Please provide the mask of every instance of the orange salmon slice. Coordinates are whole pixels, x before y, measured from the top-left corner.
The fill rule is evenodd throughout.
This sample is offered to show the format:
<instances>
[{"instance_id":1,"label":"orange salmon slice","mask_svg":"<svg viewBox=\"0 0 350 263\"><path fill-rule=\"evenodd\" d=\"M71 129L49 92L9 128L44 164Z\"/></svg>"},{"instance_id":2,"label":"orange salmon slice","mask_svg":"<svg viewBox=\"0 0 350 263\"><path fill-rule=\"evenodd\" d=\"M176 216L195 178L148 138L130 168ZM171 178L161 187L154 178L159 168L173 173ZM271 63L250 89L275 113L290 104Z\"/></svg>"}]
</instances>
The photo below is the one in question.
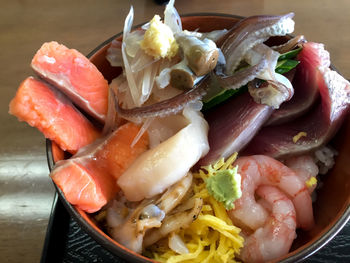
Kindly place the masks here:
<instances>
[{"instance_id":1,"label":"orange salmon slice","mask_svg":"<svg viewBox=\"0 0 350 263\"><path fill-rule=\"evenodd\" d=\"M100 136L100 132L82 115L64 95L47 84L32 77L28 77L25 81L22 82L9 106L9 113L16 116L21 121L25 121L30 125L35 127L43 133L45 137L57 143L60 148L73 154L77 152L81 148L93 142Z\"/></svg>"},{"instance_id":2,"label":"orange salmon slice","mask_svg":"<svg viewBox=\"0 0 350 263\"><path fill-rule=\"evenodd\" d=\"M100 72L92 62L75 49L69 49L65 46L53 41L43 44L32 59L31 65L34 71L47 81L59 89L64 93L78 106L88 114L103 124L106 118L108 103L108 83Z\"/></svg>"},{"instance_id":3,"label":"orange salmon slice","mask_svg":"<svg viewBox=\"0 0 350 263\"><path fill-rule=\"evenodd\" d=\"M119 190L116 181L124 172L137 158L140 155L148 149L149 142L147 133L143 134L136 144L132 148L131 146L134 139L140 131L140 127L132 123L126 123L106 138L102 138L84 148L69 160L59 161L51 173L51 177L56 184L63 192L68 202L90 213L98 211L111 200Z\"/></svg>"},{"instance_id":4,"label":"orange salmon slice","mask_svg":"<svg viewBox=\"0 0 350 263\"><path fill-rule=\"evenodd\" d=\"M110 135L108 139L104 142L103 147L100 151L97 151L95 155L98 160L105 165L106 169L113 175L115 179L118 179L121 175L131 164L139 155L147 150L149 142L147 133L144 133L135 145L131 147L133 141L140 131L140 127L130 122L119 127L115 132Z\"/></svg>"},{"instance_id":5,"label":"orange salmon slice","mask_svg":"<svg viewBox=\"0 0 350 263\"><path fill-rule=\"evenodd\" d=\"M72 204L87 212L92 213L97 211L109 201L113 198L117 191L117 186L113 177L109 174L98 168L98 167L94 161L86 162L82 164L79 159L71 159L73 160L62 161L66 163L55 168L51 174L51 177L57 186L62 190L67 201Z\"/></svg>"}]
</instances>

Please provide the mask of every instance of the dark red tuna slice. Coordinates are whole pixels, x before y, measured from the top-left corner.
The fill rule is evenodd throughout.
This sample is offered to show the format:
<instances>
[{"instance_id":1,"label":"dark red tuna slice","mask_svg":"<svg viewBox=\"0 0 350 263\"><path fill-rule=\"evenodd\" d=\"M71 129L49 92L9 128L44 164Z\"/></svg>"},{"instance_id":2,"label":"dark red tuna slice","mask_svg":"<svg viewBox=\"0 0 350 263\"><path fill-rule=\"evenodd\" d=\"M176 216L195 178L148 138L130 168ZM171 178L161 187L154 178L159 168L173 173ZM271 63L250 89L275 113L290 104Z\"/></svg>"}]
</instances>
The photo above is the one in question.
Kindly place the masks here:
<instances>
[{"instance_id":1,"label":"dark red tuna slice","mask_svg":"<svg viewBox=\"0 0 350 263\"><path fill-rule=\"evenodd\" d=\"M252 98L248 92L233 98L206 114L205 117L209 125L209 132L208 137L210 148L209 153L199 161L198 165L207 165L216 161L222 157L227 158L235 152L239 151L248 143L270 116L273 110L272 107L254 102Z\"/></svg>"},{"instance_id":2,"label":"dark red tuna slice","mask_svg":"<svg viewBox=\"0 0 350 263\"><path fill-rule=\"evenodd\" d=\"M291 100L288 101L281 105L279 109L274 111L265 126L285 123L294 119L302 115L310 109L315 102L319 95L319 91L317 83L317 76L319 76L315 68L321 67L327 69L330 65L329 53L325 50L323 44L308 42L303 45L303 49L299 54L297 59L301 62L297 67L297 70L292 82L294 90L294 95Z\"/></svg>"},{"instance_id":3,"label":"dark red tuna slice","mask_svg":"<svg viewBox=\"0 0 350 263\"><path fill-rule=\"evenodd\" d=\"M321 96L321 100L318 106L305 115L292 122L275 126L264 127L253 139L242 153L243 155L262 154L271 156L275 158L282 158L312 151L325 144L332 138L341 125L349 110L350 96L350 83L337 73L328 68L324 69L315 69L317 76L317 82ZM301 131L307 136L302 136L298 139Z\"/></svg>"}]
</instances>

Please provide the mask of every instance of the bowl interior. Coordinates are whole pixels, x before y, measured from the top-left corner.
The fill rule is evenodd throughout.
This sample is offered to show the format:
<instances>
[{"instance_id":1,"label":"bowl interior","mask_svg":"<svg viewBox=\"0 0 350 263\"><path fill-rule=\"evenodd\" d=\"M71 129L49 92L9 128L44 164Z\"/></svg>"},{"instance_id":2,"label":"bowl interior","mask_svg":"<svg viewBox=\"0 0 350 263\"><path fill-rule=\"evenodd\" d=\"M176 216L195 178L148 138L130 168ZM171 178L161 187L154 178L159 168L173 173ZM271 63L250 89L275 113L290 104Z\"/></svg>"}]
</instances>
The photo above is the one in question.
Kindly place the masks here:
<instances>
[{"instance_id":1,"label":"bowl interior","mask_svg":"<svg viewBox=\"0 0 350 263\"><path fill-rule=\"evenodd\" d=\"M350 119L348 116L344 124L331 143L337 150L339 154L336 159L336 163L333 169L326 175L321 177L323 186L317 190L317 199L313 206L316 224L314 228L310 231L297 231L297 238L294 242L290 253L279 260L287 262L296 262L312 254L326 243L331 237L335 235L346 222L350 215L350 211L349 207L350 201L350 167L347 163L350 158ZM129 250L117 243L101 230L91 216L83 211L72 206L66 201L61 191L56 187L60 197L71 214L89 234L105 247L115 254L123 257L134 262L152 262L152 261ZM198 30L205 32L224 28L228 29L232 27L241 17L231 15L213 14L197 14L182 17L183 27L188 30ZM108 81L110 81L121 73L121 69L111 67L105 57L110 42L115 38L122 38L120 33L100 45L89 55L91 60L103 74ZM53 167L53 163L66 157L55 143L48 142L48 157L50 169ZM272 38L273 44L277 44L286 38Z\"/></svg>"}]
</instances>

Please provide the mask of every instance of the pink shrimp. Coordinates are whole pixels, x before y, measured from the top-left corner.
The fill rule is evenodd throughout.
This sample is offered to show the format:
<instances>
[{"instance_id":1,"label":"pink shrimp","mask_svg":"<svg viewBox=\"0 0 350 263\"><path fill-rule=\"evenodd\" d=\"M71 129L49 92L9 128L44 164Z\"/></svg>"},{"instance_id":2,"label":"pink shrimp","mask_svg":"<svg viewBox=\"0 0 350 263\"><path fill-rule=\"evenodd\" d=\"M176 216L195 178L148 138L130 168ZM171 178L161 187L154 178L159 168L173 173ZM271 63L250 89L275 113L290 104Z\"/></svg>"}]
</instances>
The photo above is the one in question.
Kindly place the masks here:
<instances>
[{"instance_id":1,"label":"pink shrimp","mask_svg":"<svg viewBox=\"0 0 350 263\"><path fill-rule=\"evenodd\" d=\"M263 262L277 258L287 254L296 236L296 213L292 202L287 196L276 187L270 186L261 186L256 189L256 194L271 205L271 213L263 227L258 228L254 233L246 238L244 246L241 252L240 256L244 262Z\"/></svg>"},{"instance_id":2,"label":"pink shrimp","mask_svg":"<svg viewBox=\"0 0 350 263\"><path fill-rule=\"evenodd\" d=\"M229 215L232 220L240 226L251 230L255 230L264 225L268 217L268 212L265 208L266 206L256 201L254 195L257 188L262 185L269 185L278 187L282 191L289 196L294 205L296 212L298 226L306 230L312 228L314 224L312 205L312 201L305 183L298 177L294 171L278 161L270 157L261 155L245 157L239 158L235 163L238 167L238 172L242 178L242 197L235 202L235 209L229 211Z\"/></svg>"},{"instance_id":3,"label":"pink shrimp","mask_svg":"<svg viewBox=\"0 0 350 263\"><path fill-rule=\"evenodd\" d=\"M285 164L295 172L302 180L304 182L308 181L311 177L315 177L319 172L318 166L315 163L313 158L309 155L301 155L303 156L292 157L286 160L285 159ZM316 184L308 188L310 195L316 187Z\"/></svg>"}]
</instances>

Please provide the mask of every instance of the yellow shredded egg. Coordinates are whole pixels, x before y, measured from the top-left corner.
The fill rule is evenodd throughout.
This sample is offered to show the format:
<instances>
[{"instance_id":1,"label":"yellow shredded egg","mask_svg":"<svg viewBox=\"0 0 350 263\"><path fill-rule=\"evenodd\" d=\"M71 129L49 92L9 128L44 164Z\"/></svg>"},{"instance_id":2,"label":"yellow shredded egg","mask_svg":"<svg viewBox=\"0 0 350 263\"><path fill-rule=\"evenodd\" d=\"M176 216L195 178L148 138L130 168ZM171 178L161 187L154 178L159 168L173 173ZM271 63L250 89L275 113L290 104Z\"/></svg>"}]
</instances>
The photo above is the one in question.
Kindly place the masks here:
<instances>
[{"instance_id":1,"label":"yellow shredded egg","mask_svg":"<svg viewBox=\"0 0 350 263\"><path fill-rule=\"evenodd\" d=\"M305 183L308 188L310 188L314 186L316 183L317 185L317 181L316 177L313 176L309 178Z\"/></svg>"},{"instance_id":2,"label":"yellow shredded egg","mask_svg":"<svg viewBox=\"0 0 350 263\"><path fill-rule=\"evenodd\" d=\"M140 43L141 47L148 55L152 56L156 59L161 58L167 58L169 59L173 57L177 54L179 47L174 37L172 30L168 26L161 22L159 15L155 15L151 21L149 27L146 31L144 35L144 39Z\"/></svg>"},{"instance_id":3,"label":"yellow shredded egg","mask_svg":"<svg viewBox=\"0 0 350 263\"><path fill-rule=\"evenodd\" d=\"M305 132L299 132L298 134L293 137L293 142L295 143L302 137L306 137L307 135L307 133Z\"/></svg>"},{"instance_id":4,"label":"yellow shredded egg","mask_svg":"<svg viewBox=\"0 0 350 263\"><path fill-rule=\"evenodd\" d=\"M229 158L226 162L223 159L213 165L203 167L198 173L194 173L194 181L193 186L194 196L203 199L203 207L197 219L186 229L182 229L177 233L182 239L190 252L186 254L177 254L165 245L156 244L150 247L148 251L150 252L152 258L160 262L174 263L177 262L216 262L220 263L235 262L235 256L239 254L244 242L243 237L239 235L241 229L233 225L231 220L228 216L223 204L217 201L209 194L204 180L219 170L229 169L233 169L232 165L237 155L237 153Z\"/></svg>"}]
</instances>

